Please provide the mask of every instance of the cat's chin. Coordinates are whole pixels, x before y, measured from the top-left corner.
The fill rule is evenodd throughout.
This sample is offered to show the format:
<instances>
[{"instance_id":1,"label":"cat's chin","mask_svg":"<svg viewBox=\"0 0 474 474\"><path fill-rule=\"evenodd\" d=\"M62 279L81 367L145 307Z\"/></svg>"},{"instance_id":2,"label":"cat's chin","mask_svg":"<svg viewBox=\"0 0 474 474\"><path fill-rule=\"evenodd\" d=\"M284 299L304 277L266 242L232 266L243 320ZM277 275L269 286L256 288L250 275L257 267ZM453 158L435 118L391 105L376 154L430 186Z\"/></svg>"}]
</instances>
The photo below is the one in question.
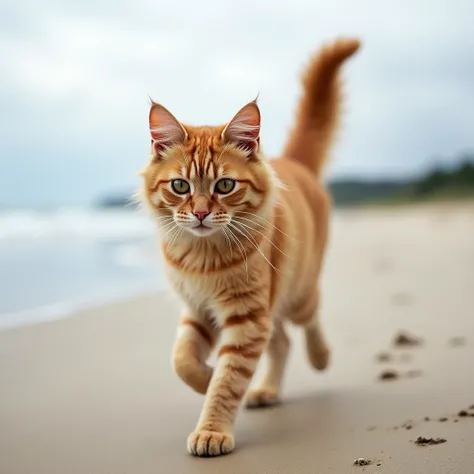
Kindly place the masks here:
<instances>
[{"instance_id":1,"label":"cat's chin","mask_svg":"<svg viewBox=\"0 0 474 474\"><path fill-rule=\"evenodd\" d=\"M217 232L219 229L214 227L213 228L201 225L196 227L187 229L191 234L197 237L208 237L213 234Z\"/></svg>"}]
</instances>

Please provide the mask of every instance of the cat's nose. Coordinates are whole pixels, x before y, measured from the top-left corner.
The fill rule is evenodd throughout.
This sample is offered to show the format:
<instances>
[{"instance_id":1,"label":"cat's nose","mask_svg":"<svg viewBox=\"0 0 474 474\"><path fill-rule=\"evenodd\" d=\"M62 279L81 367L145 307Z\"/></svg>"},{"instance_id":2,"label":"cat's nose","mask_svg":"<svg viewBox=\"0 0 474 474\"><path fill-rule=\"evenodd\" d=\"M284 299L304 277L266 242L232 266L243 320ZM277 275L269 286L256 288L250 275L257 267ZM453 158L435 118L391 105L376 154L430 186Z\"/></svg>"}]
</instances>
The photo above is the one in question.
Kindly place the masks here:
<instances>
[{"instance_id":1,"label":"cat's nose","mask_svg":"<svg viewBox=\"0 0 474 474\"><path fill-rule=\"evenodd\" d=\"M194 215L202 222L205 218L205 217L209 215L211 213L208 211L193 211L193 215Z\"/></svg>"}]
</instances>

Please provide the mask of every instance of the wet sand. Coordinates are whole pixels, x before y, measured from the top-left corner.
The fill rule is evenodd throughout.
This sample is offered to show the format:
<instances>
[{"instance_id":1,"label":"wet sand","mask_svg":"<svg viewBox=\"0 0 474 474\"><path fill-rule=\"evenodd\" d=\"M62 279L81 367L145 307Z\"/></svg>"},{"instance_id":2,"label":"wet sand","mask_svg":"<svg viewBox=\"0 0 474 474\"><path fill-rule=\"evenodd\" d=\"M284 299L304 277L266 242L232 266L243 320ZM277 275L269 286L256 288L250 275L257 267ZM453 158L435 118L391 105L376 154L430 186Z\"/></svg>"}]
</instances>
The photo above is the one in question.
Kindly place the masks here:
<instances>
[{"instance_id":1,"label":"wet sand","mask_svg":"<svg viewBox=\"0 0 474 474\"><path fill-rule=\"evenodd\" d=\"M157 294L84 312L69 319L0 332L0 474L175 474L188 473L265 474L379 472L386 474L443 473L472 474L474 462L474 417L454 416L474 403L474 206L460 206L432 206L413 209L348 211L336 215L332 228L332 238L324 276L322 320L334 353L330 369L323 374L314 372L305 361L300 331L291 329L293 345L281 406L261 411L241 410L236 431L237 449L232 455L214 459L195 459L186 453L186 436L195 426L203 399L188 388L173 374L169 360L180 305L171 295ZM424 339L422 345L394 347L391 340L400 329ZM443 445L420 447L413 442L420 436L447 439ZM353 466L354 459L362 457L375 461L371 466ZM385 369L397 372L395 379L379 380L379 376ZM390 361L376 359L379 352L388 352ZM449 341L462 336L462 343Z\"/></svg>"}]
</instances>

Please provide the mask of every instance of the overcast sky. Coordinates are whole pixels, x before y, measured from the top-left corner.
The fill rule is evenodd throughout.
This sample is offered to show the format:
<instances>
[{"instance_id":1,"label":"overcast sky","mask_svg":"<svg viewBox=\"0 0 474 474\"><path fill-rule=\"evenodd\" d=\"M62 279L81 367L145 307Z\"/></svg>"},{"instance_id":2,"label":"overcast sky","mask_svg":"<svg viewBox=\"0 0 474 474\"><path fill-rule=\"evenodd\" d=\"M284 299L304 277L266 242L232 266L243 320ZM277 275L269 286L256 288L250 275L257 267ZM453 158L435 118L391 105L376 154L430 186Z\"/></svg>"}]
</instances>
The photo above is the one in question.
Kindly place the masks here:
<instances>
[{"instance_id":1,"label":"overcast sky","mask_svg":"<svg viewBox=\"0 0 474 474\"><path fill-rule=\"evenodd\" d=\"M417 172L435 159L449 160L463 150L474 149L474 2L470 0L409 0L385 2L378 0L292 0L287 2L248 0L231 1L189 0L108 0L87 2L76 0L2 0L0 10L0 205L72 205L88 203L110 191L128 190L139 185L135 172L146 163L149 141L147 129L148 95L165 105L184 123L211 124L227 122L238 109L258 94L263 117L262 144L268 155L276 156L283 145L299 92L299 75L310 53L339 34L361 36L364 48L345 68L347 100L342 132L327 175L396 175Z\"/></svg>"}]
</instances>

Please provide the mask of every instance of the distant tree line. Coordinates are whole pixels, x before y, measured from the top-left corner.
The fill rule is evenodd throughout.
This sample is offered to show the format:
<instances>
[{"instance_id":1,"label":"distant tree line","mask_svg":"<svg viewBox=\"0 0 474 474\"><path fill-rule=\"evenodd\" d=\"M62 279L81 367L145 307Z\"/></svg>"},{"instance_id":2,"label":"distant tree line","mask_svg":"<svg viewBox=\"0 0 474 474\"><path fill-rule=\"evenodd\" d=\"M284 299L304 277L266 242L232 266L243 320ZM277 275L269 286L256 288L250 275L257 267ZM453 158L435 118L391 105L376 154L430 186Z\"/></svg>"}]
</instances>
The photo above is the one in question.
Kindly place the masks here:
<instances>
[{"instance_id":1,"label":"distant tree line","mask_svg":"<svg viewBox=\"0 0 474 474\"><path fill-rule=\"evenodd\" d=\"M450 170L441 168L434 169L418 180L414 182L412 191L415 196L425 197L441 192L451 191L454 193L465 193L474 192L474 156L469 156L464 158L456 168Z\"/></svg>"},{"instance_id":2,"label":"distant tree line","mask_svg":"<svg viewBox=\"0 0 474 474\"><path fill-rule=\"evenodd\" d=\"M377 203L406 203L427 200L442 200L466 198L474 198L474 154L467 154L456 160L457 165L449 167L438 165L420 176L411 179L403 180L334 180L329 185L335 204L344 206Z\"/></svg>"}]
</instances>

